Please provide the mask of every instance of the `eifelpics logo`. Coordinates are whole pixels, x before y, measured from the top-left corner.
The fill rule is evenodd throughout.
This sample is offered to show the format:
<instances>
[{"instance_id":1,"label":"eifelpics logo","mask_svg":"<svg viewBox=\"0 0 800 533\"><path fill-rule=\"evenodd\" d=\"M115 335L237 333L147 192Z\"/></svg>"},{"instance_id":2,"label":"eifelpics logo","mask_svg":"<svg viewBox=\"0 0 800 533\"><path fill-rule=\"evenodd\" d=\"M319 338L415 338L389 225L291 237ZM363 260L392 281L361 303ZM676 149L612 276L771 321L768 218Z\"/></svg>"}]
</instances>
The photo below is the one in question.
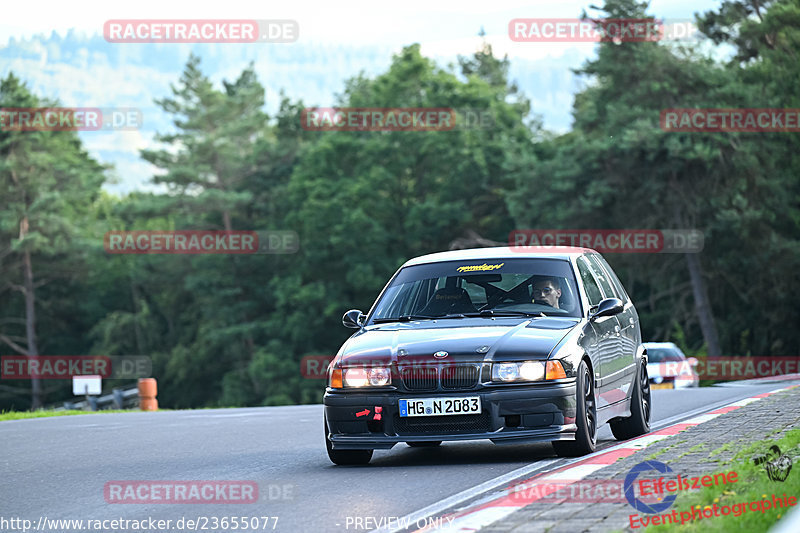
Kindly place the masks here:
<instances>
[{"instance_id":1,"label":"eifelpics logo","mask_svg":"<svg viewBox=\"0 0 800 533\"><path fill-rule=\"evenodd\" d=\"M665 475L673 472L669 466L662 462L650 460L637 464L631 469L625 479L624 486L624 493L627 500L639 513L656 515L671 507L680 491L691 491L700 490L704 487L725 486L739 482L738 473L734 471L721 472L710 475L686 476L679 474L673 479ZM678 518L678 512L674 510L668 518L658 517L640 517L636 515L630 515L629 520L632 528L636 529L635 523L639 523L643 526L650 524L658 525L668 519L670 523L674 523ZM639 479L640 473L654 470L660 474L657 478ZM660 496L660 501L653 503L649 503L639 498L653 495ZM688 512L680 512L680 518L683 522L691 520L694 515ZM726 514L730 512L730 507L723 507L721 513Z\"/></svg>"},{"instance_id":2,"label":"eifelpics logo","mask_svg":"<svg viewBox=\"0 0 800 533\"><path fill-rule=\"evenodd\" d=\"M662 502L656 503L647 503L637 498L634 492L634 484L641 473L652 470L665 474L673 471L666 463L652 460L640 463L634 466L629 472L625 479L624 486L624 494L629 504L635 508L639 512L652 514L659 513L669 508L674 502L676 498L676 494L671 494L663 498Z\"/></svg>"}]
</instances>

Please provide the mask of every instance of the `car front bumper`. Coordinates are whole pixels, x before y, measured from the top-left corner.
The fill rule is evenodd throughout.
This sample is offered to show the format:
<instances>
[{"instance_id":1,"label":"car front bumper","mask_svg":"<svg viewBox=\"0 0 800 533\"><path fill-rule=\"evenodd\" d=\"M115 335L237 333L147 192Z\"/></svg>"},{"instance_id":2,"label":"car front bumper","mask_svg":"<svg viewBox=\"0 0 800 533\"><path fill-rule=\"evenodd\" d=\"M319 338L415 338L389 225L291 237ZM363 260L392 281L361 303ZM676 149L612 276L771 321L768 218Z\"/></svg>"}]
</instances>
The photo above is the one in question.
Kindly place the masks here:
<instances>
[{"instance_id":1,"label":"car front bumper","mask_svg":"<svg viewBox=\"0 0 800 533\"><path fill-rule=\"evenodd\" d=\"M323 400L329 438L334 449L389 449L399 442L452 441L488 439L497 444L563 440L574 440L576 408L576 385L574 379L557 382L481 389L476 391L413 393L393 391L344 391L328 389ZM398 399L427 398L454 398L480 395L482 414L422 417L399 417Z\"/></svg>"}]
</instances>

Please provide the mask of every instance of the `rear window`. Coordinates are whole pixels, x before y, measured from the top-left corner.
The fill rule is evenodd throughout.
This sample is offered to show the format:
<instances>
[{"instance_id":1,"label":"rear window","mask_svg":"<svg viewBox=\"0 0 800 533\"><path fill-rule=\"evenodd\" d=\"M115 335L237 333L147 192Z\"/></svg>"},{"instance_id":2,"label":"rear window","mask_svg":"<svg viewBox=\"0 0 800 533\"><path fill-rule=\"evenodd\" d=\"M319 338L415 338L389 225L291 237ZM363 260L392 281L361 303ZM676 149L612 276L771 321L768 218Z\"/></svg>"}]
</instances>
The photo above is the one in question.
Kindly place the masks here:
<instances>
[{"instance_id":1,"label":"rear window","mask_svg":"<svg viewBox=\"0 0 800 533\"><path fill-rule=\"evenodd\" d=\"M678 361L683 361L684 357L677 350L670 348L647 348L648 362L652 363L656 363Z\"/></svg>"}]
</instances>

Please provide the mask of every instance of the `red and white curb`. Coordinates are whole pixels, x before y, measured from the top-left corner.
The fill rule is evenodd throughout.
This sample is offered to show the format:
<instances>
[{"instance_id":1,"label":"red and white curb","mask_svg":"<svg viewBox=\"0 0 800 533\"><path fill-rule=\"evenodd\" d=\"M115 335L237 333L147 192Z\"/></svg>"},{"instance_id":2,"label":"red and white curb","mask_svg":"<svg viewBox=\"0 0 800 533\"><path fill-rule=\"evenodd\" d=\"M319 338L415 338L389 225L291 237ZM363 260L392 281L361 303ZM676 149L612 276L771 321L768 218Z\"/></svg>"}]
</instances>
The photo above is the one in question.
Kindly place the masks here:
<instances>
[{"instance_id":1,"label":"red and white curb","mask_svg":"<svg viewBox=\"0 0 800 533\"><path fill-rule=\"evenodd\" d=\"M627 441L593 454L559 469L516 482L498 495L488 500L482 500L469 507L429 522L440 526L419 528L416 533L444 532L449 533L473 533L490 524L502 519L516 511L540 499L544 498L558 486L565 487L584 479L585 477L641 450L653 443L673 436L687 429L709 421L719 416L777 393L799 387L800 385L793 385L743 399L637 438ZM528 491L527 496L519 492L524 490ZM539 487L543 490L530 490Z\"/></svg>"}]
</instances>

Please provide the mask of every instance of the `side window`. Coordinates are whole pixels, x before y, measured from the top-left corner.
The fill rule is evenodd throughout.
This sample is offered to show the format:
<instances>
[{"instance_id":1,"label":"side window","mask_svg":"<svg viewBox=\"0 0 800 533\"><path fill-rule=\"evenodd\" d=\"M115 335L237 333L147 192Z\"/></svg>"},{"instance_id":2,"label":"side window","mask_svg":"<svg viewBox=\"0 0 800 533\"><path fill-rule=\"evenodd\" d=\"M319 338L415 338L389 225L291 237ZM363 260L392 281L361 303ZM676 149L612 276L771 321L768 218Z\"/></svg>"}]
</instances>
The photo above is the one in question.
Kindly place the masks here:
<instances>
[{"instance_id":1,"label":"side window","mask_svg":"<svg viewBox=\"0 0 800 533\"><path fill-rule=\"evenodd\" d=\"M620 295L616 293L615 289L613 288L608 276L598 260L596 255L587 255L587 259L592 272L600 285L606 298L614 298L612 297L620 298Z\"/></svg>"},{"instance_id":2,"label":"side window","mask_svg":"<svg viewBox=\"0 0 800 533\"><path fill-rule=\"evenodd\" d=\"M582 279L586 291L590 306L598 305L603 298L597 283L592 274L584 257L580 257L577 262L579 273Z\"/></svg>"},{"instance_id":3,"label":"side window","mask_svg":"<svg viewBox=\"0 0 800 533\"><path fill-rule=\"evenodd\" d=\"M601 256L595 256L599 264L603 267L619 298L625 303L630 301L629 297L618 277L605 259Z\"/></svg>"}]
</instances>

